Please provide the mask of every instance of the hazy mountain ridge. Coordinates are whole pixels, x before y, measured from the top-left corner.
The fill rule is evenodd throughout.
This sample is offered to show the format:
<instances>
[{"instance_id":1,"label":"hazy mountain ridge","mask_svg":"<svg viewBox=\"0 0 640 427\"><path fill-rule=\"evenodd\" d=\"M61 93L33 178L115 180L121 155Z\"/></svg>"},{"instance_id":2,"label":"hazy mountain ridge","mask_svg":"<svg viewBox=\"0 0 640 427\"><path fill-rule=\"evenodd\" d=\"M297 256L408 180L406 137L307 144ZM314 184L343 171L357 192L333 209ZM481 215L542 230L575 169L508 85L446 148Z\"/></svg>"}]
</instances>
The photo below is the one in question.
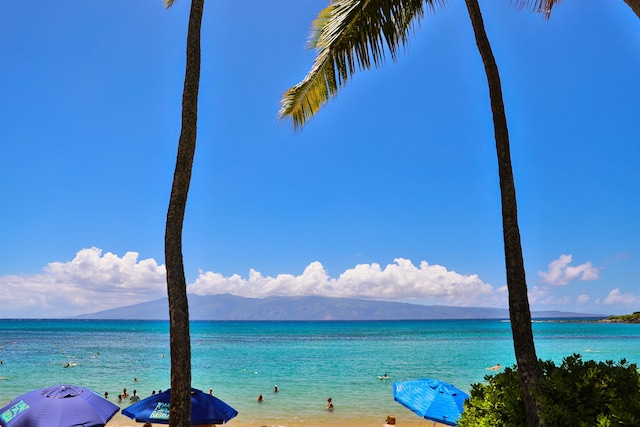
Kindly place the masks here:
<instances>
[{"instance_id":1,"label":"hazy mountain ridge","mask_svg":"<svg viewBox=\"0 0 640 427\"><path fill-rule=\"evenodd\" d=\"M298 320L302 321L321 320L435 320L458 319L508 319L509 314L507 309L479 307L461 307L434 305L430 306L404 303L343 298L334 298L315 296L289 297L246 298L228 294L201 296L189 294L190 319L195 320L243 320L288 321ZM76 316L82 319L168 320L168 301L166 297L157 300ZM552 311L533 311L532 318L603 318L607 315Z\"/></svg>"}]
</instances>

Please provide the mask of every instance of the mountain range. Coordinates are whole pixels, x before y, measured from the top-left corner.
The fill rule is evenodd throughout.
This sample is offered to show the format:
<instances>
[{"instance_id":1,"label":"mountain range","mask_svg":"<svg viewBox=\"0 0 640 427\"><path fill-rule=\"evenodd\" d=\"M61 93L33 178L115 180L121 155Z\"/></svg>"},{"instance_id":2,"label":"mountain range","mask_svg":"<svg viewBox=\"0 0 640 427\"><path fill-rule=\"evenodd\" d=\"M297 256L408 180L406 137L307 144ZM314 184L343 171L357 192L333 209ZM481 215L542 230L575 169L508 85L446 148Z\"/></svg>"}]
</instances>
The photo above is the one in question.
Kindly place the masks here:
<instances>
[{"instance_id":1,"label":"mountain range","mask_svg":"<svg viewBox=\"0 0 640 427\"><path fill-rule=\"evenodd\" d=\"M274 321L315 321L338 320L436 320L459 319L509 319L508 309L478 307L462 307L435 305L421 305L406 303L378 301L346 298L335 298L315 296L248 298L225 294L206 296L188 294L190 320L246 321L251 320ZM75 316L81 319L93 319L168 320L168 302L167 297L155 300L111 309L94 313ZM603 318L607 315L554 311L534 311L531 318Z\"/></svg>"}]
</instances>

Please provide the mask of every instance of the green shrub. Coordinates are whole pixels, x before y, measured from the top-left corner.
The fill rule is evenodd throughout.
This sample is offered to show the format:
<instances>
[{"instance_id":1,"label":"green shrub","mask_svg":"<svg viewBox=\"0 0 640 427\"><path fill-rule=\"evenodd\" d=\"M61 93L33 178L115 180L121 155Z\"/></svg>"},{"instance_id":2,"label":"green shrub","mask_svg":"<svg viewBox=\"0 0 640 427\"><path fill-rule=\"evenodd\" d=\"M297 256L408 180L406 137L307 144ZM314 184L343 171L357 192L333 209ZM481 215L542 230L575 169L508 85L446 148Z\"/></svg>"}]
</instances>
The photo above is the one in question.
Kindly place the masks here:
<instances>
[{"instance_id":1,"label":"green shrub","mask_svg":"<svg viewBox=\"0 0 640 427\"><path fill-rule=\"evenodd\" d=\"M579 427L640 426L640 374L635 364L630 364L624 359L617 363L610 361L605 362L583 361L580 355L575 354L564 359L562 365L558 367L551 361L539 361L543 374L540 389L541 415L545 425L551 427L574 426ZM495 375L485 376L486 383L472 384L470 398L465 404L465 410L458 422L460 427L510 427L526 425L518 374L515 366Z\"/></svg>"}]
</instances>

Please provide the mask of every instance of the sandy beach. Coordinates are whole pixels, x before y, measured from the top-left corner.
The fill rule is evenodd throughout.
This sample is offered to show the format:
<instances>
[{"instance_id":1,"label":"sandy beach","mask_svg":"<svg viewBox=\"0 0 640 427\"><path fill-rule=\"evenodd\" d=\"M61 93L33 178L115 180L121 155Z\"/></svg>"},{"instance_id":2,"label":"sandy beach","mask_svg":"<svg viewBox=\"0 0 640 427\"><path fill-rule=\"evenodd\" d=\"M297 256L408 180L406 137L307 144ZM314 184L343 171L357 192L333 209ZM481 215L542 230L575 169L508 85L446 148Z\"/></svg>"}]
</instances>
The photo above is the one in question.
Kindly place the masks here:
<instances>
[{"instance_id":1,"label":"sandy beach","mask_svg":"<svg viewBox=\"0 0 640 427\"><path fill-rule=\"evenodd\" d=\"M348 414L331 414L327 413L325 417L314 419L277 419L263 418L259 419L255 418L250 414L244 416L240 415L223 426L227 427L329 427L382 427L385 423L385 416L372 416L365 419L359 419L349 418ZM447 427L446 425L422 419L406 410L399 413L395 413L398 427ZM108 427L141 427L144 423L138 423L119 413L105 426ZM154 427L167 426L160 424L153 424Z\"/></svg>"}]
</instances>

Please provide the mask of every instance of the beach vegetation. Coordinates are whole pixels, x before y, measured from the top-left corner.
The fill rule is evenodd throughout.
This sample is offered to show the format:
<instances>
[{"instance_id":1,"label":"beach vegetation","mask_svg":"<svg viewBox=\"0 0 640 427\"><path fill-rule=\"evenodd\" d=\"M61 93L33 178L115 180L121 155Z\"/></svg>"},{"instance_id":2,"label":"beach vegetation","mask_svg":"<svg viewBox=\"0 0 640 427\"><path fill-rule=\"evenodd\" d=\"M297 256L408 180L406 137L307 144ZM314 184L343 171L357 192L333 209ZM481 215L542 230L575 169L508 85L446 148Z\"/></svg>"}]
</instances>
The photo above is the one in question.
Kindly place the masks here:
<instances>
[{"instance_id":1,"label":"beach vegetation","mask_svg":"<svg viewBox=\"0 0 640 427\"><path fill-rule=\"evenodd\" d=\"M316 58L310 70L303 80L286 91L282 96L279 118L292 120L294 129L301 129L347 82L357 70L364 70L383 65L386 52L396 60L401 47L405 46L416 25L427 12L435 13L438 6L444 6L444 0L331 0L330 4L320 12L312 25L311 36L308 45L316 50ZM502 209L503 236L510 318L514 347L525 405L527 425L533 427L541 425L538 404L535 397L541 372L535 350L517 211L516 195L510 151L509 135L499 72L485 28L478 0L465 0L474 33L476 45L483 63L489 90L490 106L492 113L498 168ZM554 0L531 1L523 0L517 3L521 6L533 5L534 9L549 16Z\"/></svg>"},{"instance_id":2,"label":"beach vegetation","mask_svg":"<svg viewBox=\"0 0 640 427\"><path fill-rule=\"evenodd\" d=\"M204 0L192 0L187 31L186 54L186 66L182 102L182 119L175 167L166 220L165 237L165 258L170 326L171 382L171 403L169 421L171 427L191 427L191 352L188 303L182 251L182 233L187 199L191 178L196 142L201 53L200 42ZM174 0L165 0L165 8L173 6Z\"/></svg>"},{"instance_id":3,"label":"beach vegetation","mask_svg":"<svg viewBox=\"0 0 640 427\"><path fill-rule=\"evenodd\" d=\"M602 322L617 323L640 323L640 312L635 312L631 314L610 316L602 320Z\"/></svg>"},{"instance_id":4,"label":"beach vegetation","mask_svg":"<svg viewBox=\"0 0 640 427\"><path fill-rule=\"evenodd\" d=\"M540 415L545 425L552 426L597 426L601 427L618 426L640 426L640 372L635 364L630 364L624 358L619 362L608 361L598 362L592 360L584 361L578 353L565 358L559 367L552 361L539 361L543 375L541 379L537 398L541 405ZM486 383L473 384L469 400L465 402L465 409L457 424L462 427L481 427L485 426L502 427L525 426L526 422L521 390L516 366L494 375L485 376Z\"/></svg>"}]
</instances>

